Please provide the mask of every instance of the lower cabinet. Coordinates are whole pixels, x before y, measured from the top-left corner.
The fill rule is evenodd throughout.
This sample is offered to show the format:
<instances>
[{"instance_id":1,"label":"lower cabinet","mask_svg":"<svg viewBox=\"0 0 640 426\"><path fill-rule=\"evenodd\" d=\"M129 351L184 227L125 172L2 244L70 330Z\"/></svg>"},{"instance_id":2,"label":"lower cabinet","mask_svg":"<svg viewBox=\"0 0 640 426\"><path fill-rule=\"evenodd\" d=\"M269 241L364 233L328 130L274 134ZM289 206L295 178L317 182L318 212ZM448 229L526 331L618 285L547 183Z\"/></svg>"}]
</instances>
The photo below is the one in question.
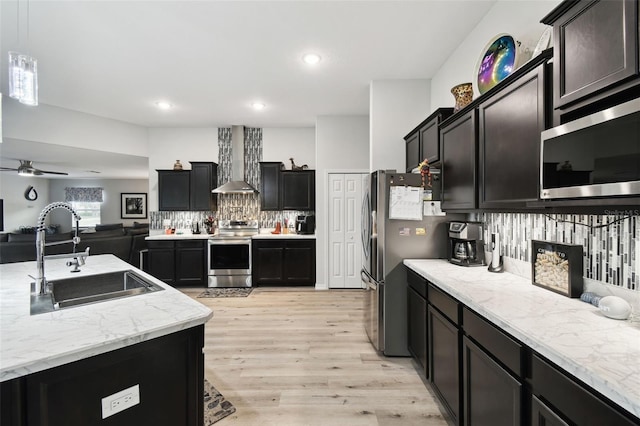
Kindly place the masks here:
<instances>
[{"instance_id":1,"label":"lower cabinet","mask_svg":"<svg viewBox=\"0 0 640 426\"><path fill-rule=\"evenodd\" d=\"M425 376L428 377L427 350L427 303L426 298L419 294L411 285L408 289L408 333L409 351L420 365Z\"/></svg>"},{"instance_id":2,"label":"lower cabinet","mask_svg":"<svg viewBox=\"0 0 640 426\"><path fill-rule=\"evenodd\" d=\"M407 268L408 302L408 328L410 353L421 364L427 360L429 384L449 415L452 424L471 426L565 426L569 425L592 426L623 426L640 425L640 420L559 367L536 353L530 348L507 334L503 330L411 270ZM420 354L423 347L426 351L426 359ZM426 323L422 313L426 307ZM420 291L427 288L426 295Z\"/></svg>"},{"instance_id":3,"label":"lower cabinet","mask_svg":"<svg viewBox=\"0 0 640 426\"><path fill-rule=\"evenodd\" d=\"M532 425L565 424L574 424L582 426L595 426L599 425L616 426L625 426L638 425L639 421L608 403L605 398L578 382L537 354L532 352L530 363L530 374L528 378L532 394L532 413L537 407L538 411L537 416L532 418ZM547 418L551 418L553 423L546 423Z\"/></svg>"},{"instance_id":4,"label":"lower cabinet","mask_svg":"<svg viewBox=\"0 0 640 426\"><path fill-rule=\"evenodd\" d=\"M430 366L429 371L430 382L433 389L448 412L455 426L461 424L460 398L461 390L459 353L460 331L458 327L432 306L428 305L428 329Z\"/></svg>"},{"instance_id":5,"label":"lower cabinet","mask_svg":"<svg viewBox=\"0 0 640 426\"><path fill-rule=\"evenodd\" d=\"M253 285L289 284L294 285L315 285L316 279L316 264L315 260L316 246L314 239L253 239L252 244L252 281Z\"/></svg>"},{"instance_id":6,"label":"lower cabinet","mask_svg":"<svg viewBox=\"0 0 640 426\"><path fill-rule=\"evenodd\" d=\"M0 388L2 407L0 414L0 424L10 426L42 425L53 426L86 425L103 425L136 426L140 425L171 426L179 425L194 426L203 424L204 357L202 350L204 343L204 325L150 340L1 383ZM103 419L102 399L136 385L139 387L140 403Z\"/></svg>"},{"instance_id":7,"label":"lower cabinet","mask_svg":"<svg viewBox=\"0 0 640 426\"><path fill-rule=\"evenodd\" d=\"M550 408L534 395L533 394L531 401L531 426L570 426L550 409Z\"/></svg>"},{"instance_id":8,"label":"lower cabinet","mask_svg":"<svg viewBox=\"0 0 640 426\"><path fill-rule=\"evenodd\" d=\"M148 240L148 270L150 274L168 284L175 286L202 286L206 285L207 274L206 273L206 241L198 240L182 240L164 241Z\"/></svg>"},{"instance_id":9,"label":"lower cabinet","mask_svg":"<svg viewBox=\"0 0 640 426\"><path fill-rule=\"evenodd\" d=\"M485 351L465 336L463 340L463 416L465 425L482 426L511 426L521 424L521 411L522 384L503 368Z\"/></svg>"}]
</instances>

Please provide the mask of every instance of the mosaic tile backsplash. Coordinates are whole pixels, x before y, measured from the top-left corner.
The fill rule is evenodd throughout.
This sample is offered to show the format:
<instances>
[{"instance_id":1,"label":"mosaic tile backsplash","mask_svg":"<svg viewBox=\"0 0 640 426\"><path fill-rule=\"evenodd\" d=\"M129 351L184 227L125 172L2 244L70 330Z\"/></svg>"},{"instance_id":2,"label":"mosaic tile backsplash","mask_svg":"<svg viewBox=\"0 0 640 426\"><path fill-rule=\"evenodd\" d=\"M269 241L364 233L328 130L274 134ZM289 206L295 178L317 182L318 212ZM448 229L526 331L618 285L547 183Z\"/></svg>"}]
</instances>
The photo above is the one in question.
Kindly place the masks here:
<instances>
[{"instance_id":1,"label":"mosaic tile backsplash","mask_svg":"<svg viewBox=\"0 0 640 426\"><path fill-rule=\"evenodd\" d=\"M524 261L531 262L531 240L540 240L571 244L583 245L584 267L584 277L627 289L640 291L640 216L603 215L537 214L485 213L483 220L485 224L485 241L490 241L490 234L496 232L500 234L501 242L501 252L504 256Z\"/></svg>"},{"instance_id":2,"label":"mosaic tile backsplash","mask_svg":"<svg viewBox=\"0 0 640 426\"><path fill-rule=\"evenodd\" d=\"M218 212L192 212L150 211L150 229L157 230L163 229L163 221L168 220L177 228L189 228L191 223L195 220L202 222L207 216L211 215L219 219L258 219L260 228L275 228L275 224L286 219L293 224L297 215L313 213L300 211L260 211L259 194L218 194ZM260 172L259 163L262 159L262 129L245 127L244 132L244 160L245 180L256 188L260 188ZM218 184L221 185L231 180L231 165L235 155L232 151L231 128L218 128L218 147L219 151L218 168Z\"/></svg>"}]
</instances>

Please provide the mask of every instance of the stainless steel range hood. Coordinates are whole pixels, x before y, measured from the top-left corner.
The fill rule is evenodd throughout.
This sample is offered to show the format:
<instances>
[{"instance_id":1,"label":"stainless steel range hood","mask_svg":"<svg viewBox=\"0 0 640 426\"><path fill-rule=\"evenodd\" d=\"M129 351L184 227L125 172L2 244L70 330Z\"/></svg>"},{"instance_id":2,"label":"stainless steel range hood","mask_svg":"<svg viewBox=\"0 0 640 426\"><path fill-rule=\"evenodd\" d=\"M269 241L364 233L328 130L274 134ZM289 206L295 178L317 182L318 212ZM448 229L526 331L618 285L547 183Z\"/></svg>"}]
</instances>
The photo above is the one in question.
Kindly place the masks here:
<instances>
[{"instance_id":1,"label":"stainless steel range hood","mask_svg":"<svg viewBox=\"0 0 640 426\"><path fill-rule=\"evenodd\" d=\"M213 193L232 194L253 194L258 192L255 188L245 181L244 170L245 170L244 157L244 126L232 126L232 144L231 151L232 159L231 163L232 169L232 176L230 181L212 190Z\"/></svg>"}]
</instances>

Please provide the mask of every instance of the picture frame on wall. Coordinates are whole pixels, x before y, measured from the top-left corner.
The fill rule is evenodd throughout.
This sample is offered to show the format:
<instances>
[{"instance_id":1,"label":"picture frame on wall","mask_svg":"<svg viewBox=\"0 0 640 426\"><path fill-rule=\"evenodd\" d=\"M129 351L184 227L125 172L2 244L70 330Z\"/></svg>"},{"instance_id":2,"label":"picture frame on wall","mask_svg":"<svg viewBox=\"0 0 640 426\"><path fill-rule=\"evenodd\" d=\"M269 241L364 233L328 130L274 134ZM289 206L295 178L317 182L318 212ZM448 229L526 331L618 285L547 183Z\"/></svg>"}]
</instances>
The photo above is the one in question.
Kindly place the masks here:
<instances>
[{"instance_id":1,"label":"picture frame on wall","mask_svg":"<svg viewBox=\"0 0 640 426\"><path fill-rule=\"evenodd\" d=\"M147 219L147 193L121 193L121 219Z\"/></svg>"}]
</instances>

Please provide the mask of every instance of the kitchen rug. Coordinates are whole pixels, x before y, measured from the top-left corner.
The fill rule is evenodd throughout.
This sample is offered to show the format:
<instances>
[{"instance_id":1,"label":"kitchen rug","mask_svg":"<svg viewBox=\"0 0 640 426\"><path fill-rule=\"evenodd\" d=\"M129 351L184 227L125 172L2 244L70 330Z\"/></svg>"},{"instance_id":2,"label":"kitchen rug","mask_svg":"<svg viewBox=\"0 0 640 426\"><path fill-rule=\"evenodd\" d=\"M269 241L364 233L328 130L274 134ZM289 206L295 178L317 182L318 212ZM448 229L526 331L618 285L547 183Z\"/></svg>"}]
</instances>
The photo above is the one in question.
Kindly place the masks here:
<instances>
[{"instance_id":1,"label":"kitchen rug","mask_svg":"<svg viewBox=\"0 0 640 426\"><path fill-rule=\"evenodd\" d=\"M210 426L222 419L235 412L236 408L219 392L215 388L206 378L204 381L204 426Z\"/></svg>"},{"instance_id":2,"label":"kitchen rug","mask_svg":"<svg viewBox=\"0 0 640 426\"><path fill-rule=\"evenodd\" d=\"M227 297L246 297L252 292L253 288L210 288L196 297L200 298L204 298Z\"/></svg>"}]
</instances>

